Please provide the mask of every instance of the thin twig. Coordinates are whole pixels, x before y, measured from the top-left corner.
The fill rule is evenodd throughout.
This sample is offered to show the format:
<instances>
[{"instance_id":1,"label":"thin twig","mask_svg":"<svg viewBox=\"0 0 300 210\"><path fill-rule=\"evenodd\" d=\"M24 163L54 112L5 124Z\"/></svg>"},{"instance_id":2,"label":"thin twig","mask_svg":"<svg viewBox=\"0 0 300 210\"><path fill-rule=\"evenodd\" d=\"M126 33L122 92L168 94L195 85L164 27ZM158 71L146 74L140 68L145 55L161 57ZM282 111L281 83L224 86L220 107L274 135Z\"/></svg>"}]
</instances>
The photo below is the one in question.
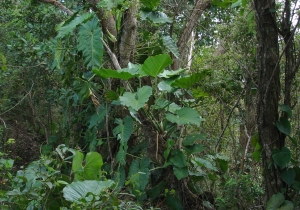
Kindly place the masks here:
<instances>
[{"instance_id":1,"label":"thin twig","mask_svg":"<svg viewBox=\"0 0 300 210\"><path fill-rule=\"evenodd\" d=\"M0 113L0 116L5 114L6 113L10 111L20 104L31 92L33 88L34 83L32 83L32 85L29 91L19 102L9 109L2 113Z\"/></svg>"},{"instance_id":2,"label":"thin twig","mask_svg":"<svg viewBox=\"0 0 300 210\"><path fill-rule=\"evenodd\" d=\"M228 127L229 122L231 118L231 116L234 110L238 104L245 91L246 86L245 86L238 98L236 102L232 108L227 119L226 124L222 131L222 132L219 137L215 147L215 150L217 150L219 144L221 140L221 139L223 136L227 127Z\"/></svg>"}]
</instances>

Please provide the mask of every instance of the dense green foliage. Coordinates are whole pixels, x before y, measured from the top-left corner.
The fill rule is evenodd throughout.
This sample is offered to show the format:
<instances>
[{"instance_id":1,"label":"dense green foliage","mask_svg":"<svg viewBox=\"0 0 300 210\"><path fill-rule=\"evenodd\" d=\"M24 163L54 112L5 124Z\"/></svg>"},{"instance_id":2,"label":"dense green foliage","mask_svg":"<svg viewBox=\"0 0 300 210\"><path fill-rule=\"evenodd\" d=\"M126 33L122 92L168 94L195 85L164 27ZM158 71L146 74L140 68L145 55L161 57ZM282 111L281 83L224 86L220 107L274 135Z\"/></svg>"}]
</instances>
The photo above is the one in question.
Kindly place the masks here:
<instances>
[{"instance_id":1,"label":"dense green foliage","mask_svg":"<svg viewBox=\"0 0 300 210\"><path fill-rule=\"evenodd\" d=\"M5 1L0 2L0 181L0 203L1 209L158 209L274 209L288 209L299 208L300 177L299 158L299 114L297 73L294 80L293 107L282 103L277 112L284 113L274 124L280 133L288 137L283 147L272 149L272 161L269 165L279 170L279 175L284 187L269 199L264 199L265 189L263 178L264 169L261 164L264 146L259 139L256 122L257 79L256 62L257 46L255 16L250 1L213 1L201 17L194 30L195 36L190 38L186 46L191 47L192 63L176 70L172 67L176 59L185 60L177 42L181 37L182 29L188 20L188 8L192 14L193 1L183 1L182 5L175 5L176 1L168 0L131 1L127 0L104 0L93 6L93 1L61 1L68 10L75 11L70 16L57 5L47 4L43 1ZM136 30L134 49L128 54L129 62L123 67L122 38L132 29ZM104 27L111 14L115 21L116 33ZM126 28L132 13L138 26ZM287 65L283 60L278 62L281 67ZM295 42L300 38L296 29ZM278 4L278 11L282 11L283 5ZM281 80L286 79L283 72Z\"/></svg>"}]
</instances>

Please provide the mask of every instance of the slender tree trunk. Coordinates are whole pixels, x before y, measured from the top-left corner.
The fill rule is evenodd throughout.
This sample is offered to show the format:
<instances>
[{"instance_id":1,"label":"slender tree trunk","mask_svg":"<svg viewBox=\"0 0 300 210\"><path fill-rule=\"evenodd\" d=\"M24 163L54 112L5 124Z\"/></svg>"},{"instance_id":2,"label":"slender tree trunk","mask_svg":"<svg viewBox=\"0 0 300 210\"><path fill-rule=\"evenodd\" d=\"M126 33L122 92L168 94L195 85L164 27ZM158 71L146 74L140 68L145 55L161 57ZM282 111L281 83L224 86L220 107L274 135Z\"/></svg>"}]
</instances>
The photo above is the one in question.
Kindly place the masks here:
<instances>
[{"instance_id":1,"label":"slender tree trunk","mask_svg":"<svg viewBox=\"0 0 300 210\"><path fill-rule=\"evenodd\" d=\"M272 151L275 147L279 148L283 146L280 140L280 133L275 124L279 117L278 110L278 103L280 99L280 71L278 63L279 59L278 29L277 27L275 14L275 0L254 0L255 15L257 26L257 37L258 41L257 54L258 84L257 118L258 125L259 141L262 148L262 163L265 188L265 201L269 200L273 194L277 193L282 186L282 182L280 178L279 170L274 168L272 157Z\"/></svg>"}]
</instances>

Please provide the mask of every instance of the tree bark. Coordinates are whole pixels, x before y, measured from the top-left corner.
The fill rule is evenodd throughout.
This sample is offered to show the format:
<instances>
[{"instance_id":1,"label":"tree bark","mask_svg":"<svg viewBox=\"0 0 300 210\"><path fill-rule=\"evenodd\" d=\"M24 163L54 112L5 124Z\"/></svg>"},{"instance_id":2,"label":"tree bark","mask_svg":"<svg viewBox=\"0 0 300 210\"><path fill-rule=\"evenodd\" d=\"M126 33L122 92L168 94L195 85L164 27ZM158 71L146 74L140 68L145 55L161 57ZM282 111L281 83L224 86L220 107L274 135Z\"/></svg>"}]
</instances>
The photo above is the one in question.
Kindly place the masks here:
<instances>
[{"instance_id":1,"label":"tree bark","mask_svg":"<svg viewBox=\"0 0 300 210\"><path fill-rule=\"evenodd\" d=\"M172 69L176 70L176 69L180 68L182 64L185 64L187 59L186 55L188 55L188 51L189 47L187 45L189 40L190 40L192 32L195 28L197 26L197 22L205 10L209 7L212 0L198 0L195 5L189 17L188 18L179 38L177 44L180 55L180 59L174 59L174 62L172 66Z\"/></svg>"},{"instance_id":2,"label":"tree bark","mask_svg":"<svg viewBox=\"0 0 300 210\"><path fill-rule=\"evenodd\" d=\"M275 14L275 1L265 0L254 0L255 15L257 26L257 37L258 41L257 54L258 84L257 118L259 138L260 145L262 146L262 161L263 173L265 184L265 202L269 200L272 195L280 191L282 184L280 177L279 169L274 168L272 157L272 151L275 147L279 148L283 146L280 137L280 133L275 124L279 117L278 110L278 103L280 99L280 71L278 63L279 59L278 29L277 27Z\"/></svg>"}]
</instances>

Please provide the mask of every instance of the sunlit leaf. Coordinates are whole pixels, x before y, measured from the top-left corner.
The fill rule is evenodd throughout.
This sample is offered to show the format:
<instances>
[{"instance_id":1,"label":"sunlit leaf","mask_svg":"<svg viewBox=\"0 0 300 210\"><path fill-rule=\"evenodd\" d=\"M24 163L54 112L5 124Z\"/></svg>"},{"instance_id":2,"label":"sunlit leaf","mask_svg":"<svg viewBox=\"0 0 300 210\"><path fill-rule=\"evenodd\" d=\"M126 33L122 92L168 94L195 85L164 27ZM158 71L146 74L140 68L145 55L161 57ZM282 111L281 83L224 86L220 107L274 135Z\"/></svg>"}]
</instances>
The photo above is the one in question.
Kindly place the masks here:
<instances>
[{"instance_id":1,"label":"sunlit leaf","mask_svg":"<svg viewBox=\"0 0 300 210\"><path fill-rule=\"evenodd\" d=\"M145 104L149 99L152 94L152 88L148 86L143 86L141 89L140 87L136 93L126 92L125 92L122 97L121 95L119 99L122 105L129 107L130 107L134 110L137 111L145 105Z\"/></svg>"},{"instance_id":2,"label":"sunlit leaf","mask_svg":"<svg viewBox=\"0 0 300 210\"><path fill-rule=\"evenodd\" d=\"M147 74L151 76L155 77L162 72L165 68L171 64L172 64L172 60L169 55L165 54L162 54L158 55L150 57L147 58L142 66L142 70Z\"/></svg>"},{"instance_id":3,"label":"sunlit leaf","mask_svg":"<svg viewBox=\"0 0 300 210\"><path fill-rule=\"evenodd\" d=\"M200 126L201 119L202 120L203 120L199 115L197 111L191 108L187 108L187 107L176 111L175 114L171 114L171 113L166 114L166 119L173 123L177 123L178 125L182 125L193 124L199 126Z\"/></svg>"}]
</instances>

